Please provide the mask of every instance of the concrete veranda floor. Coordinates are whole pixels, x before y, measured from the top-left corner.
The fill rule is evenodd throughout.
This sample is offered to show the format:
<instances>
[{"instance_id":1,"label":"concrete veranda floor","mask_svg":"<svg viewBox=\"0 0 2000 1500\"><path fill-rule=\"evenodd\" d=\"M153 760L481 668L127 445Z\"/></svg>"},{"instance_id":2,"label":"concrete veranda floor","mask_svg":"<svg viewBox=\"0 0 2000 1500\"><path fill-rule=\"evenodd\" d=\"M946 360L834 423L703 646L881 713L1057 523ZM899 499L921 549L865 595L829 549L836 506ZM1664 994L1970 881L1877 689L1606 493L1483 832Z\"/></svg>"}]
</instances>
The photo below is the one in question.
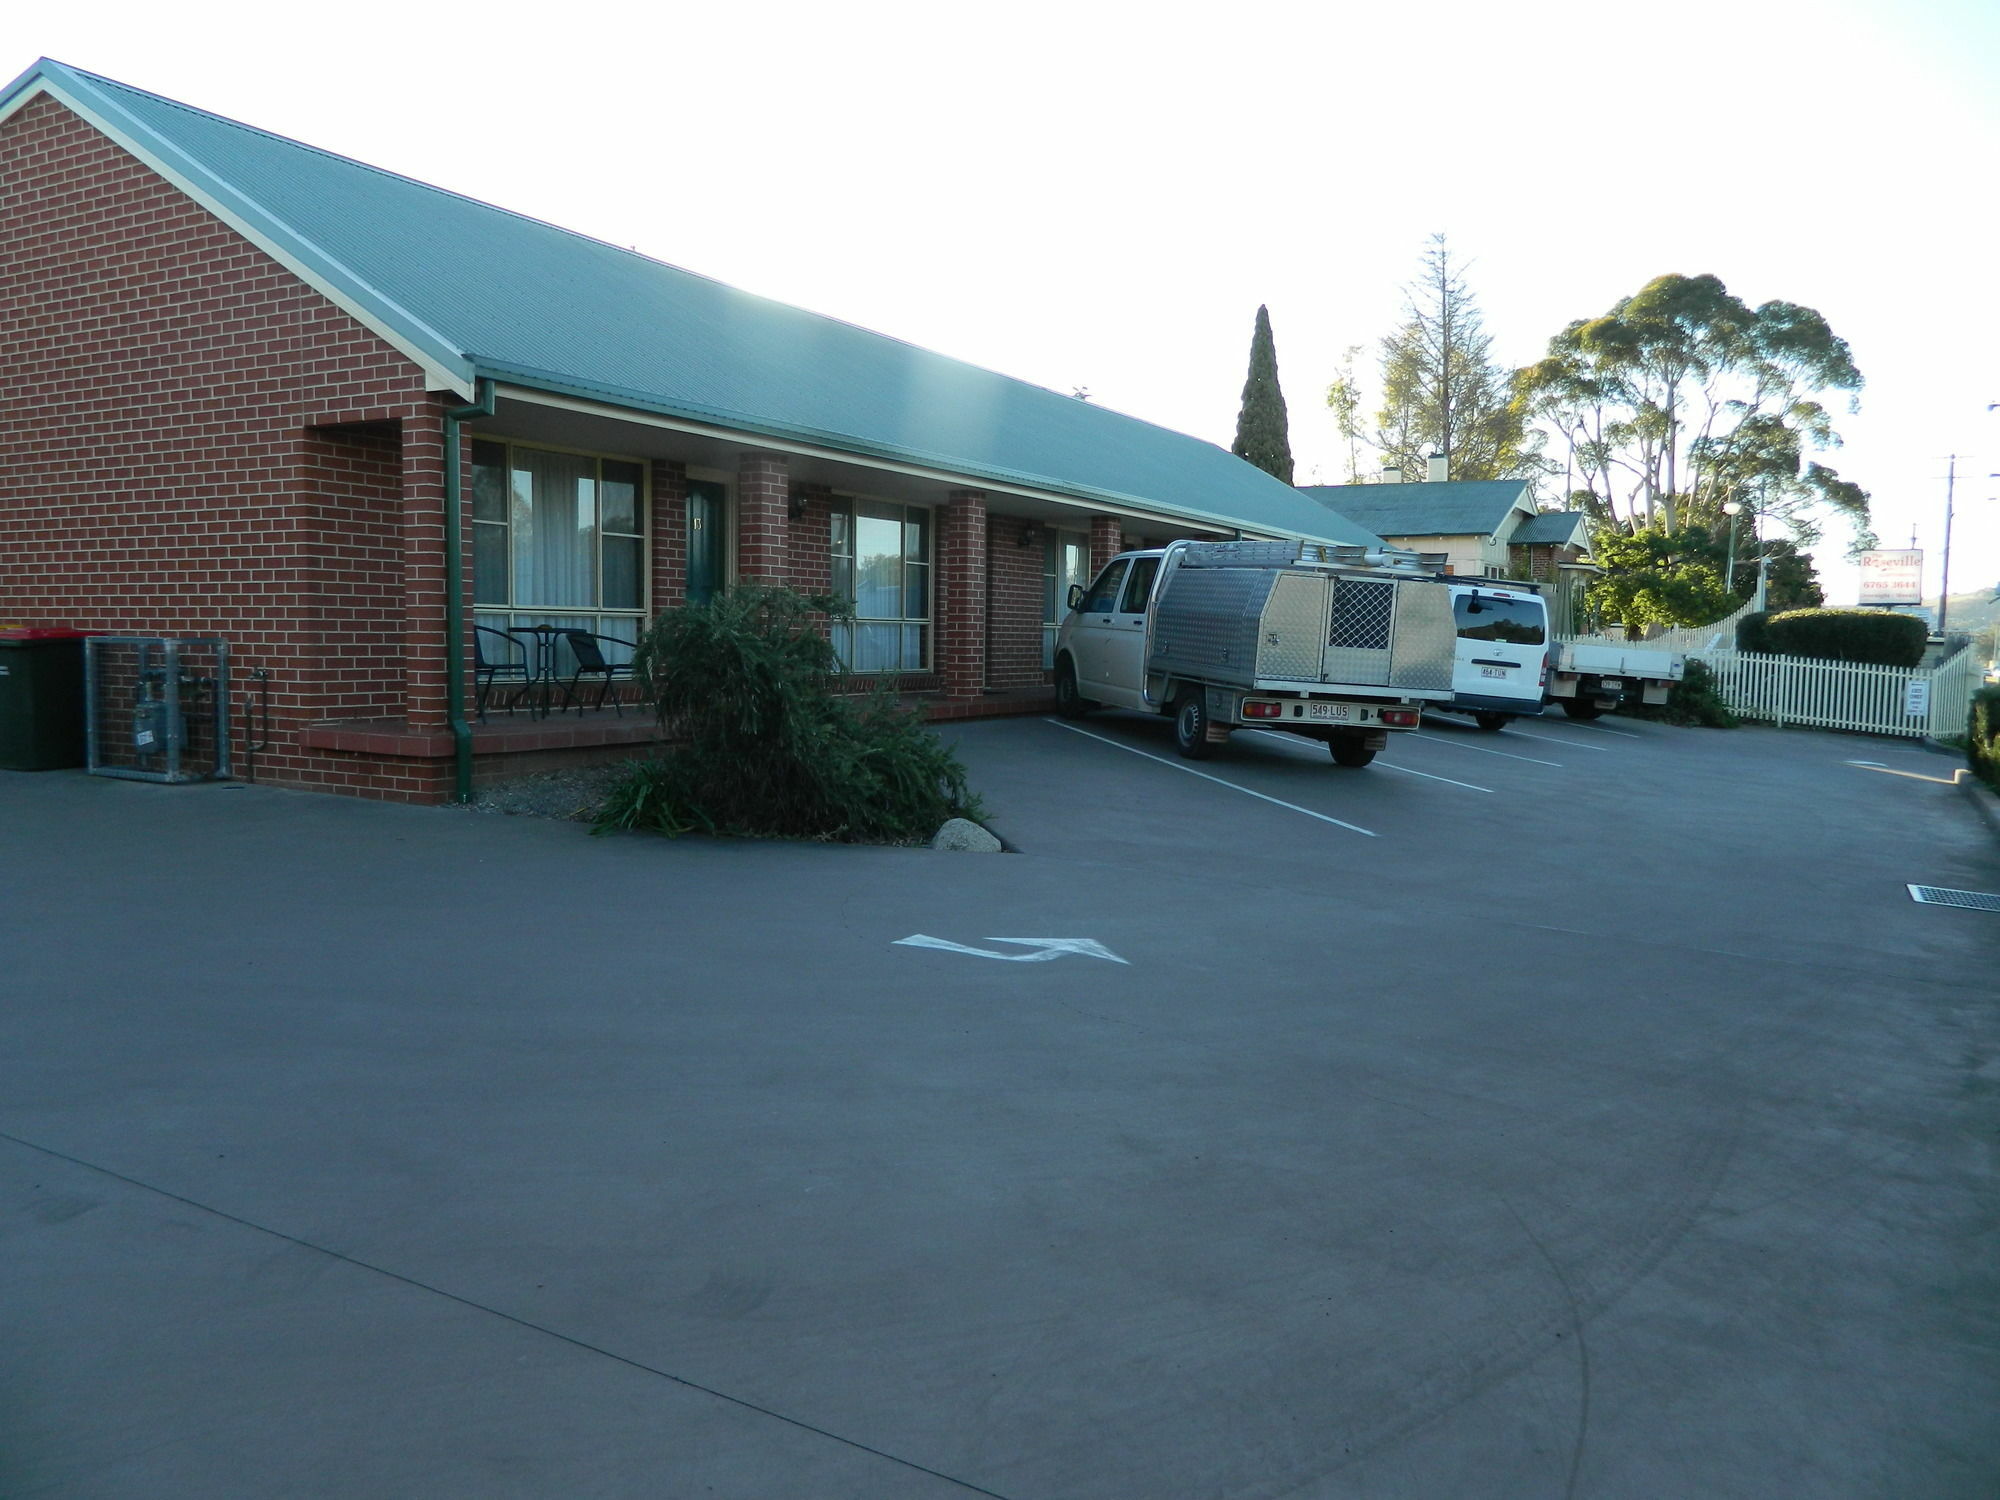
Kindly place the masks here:
<instances>
[{"instance_id":1,"label":"concrete veranda floor","mask_svg":"<svg viewBox=\"0 0 2000 1500\"><path fill-rule=\"evenodd\" d=\"M1077 727L1015 719L952 730L1016 855L589 837L580 826L268 791L0 774L0 1497L936 1497L1992 1496L2000 1479L1998 915L1914 905L1904 881L2000 892L2000 852L1934 757L1900 744L1831 735L1534 722L1491 736L1439 721L1356 773L1297 741L1243 737L1189 776L1157 723L1107 714ZM916 933L999 954L1009 938L1090 938L1122 957L1023 962L897 944Z\"/></svg>"}]
</instances>

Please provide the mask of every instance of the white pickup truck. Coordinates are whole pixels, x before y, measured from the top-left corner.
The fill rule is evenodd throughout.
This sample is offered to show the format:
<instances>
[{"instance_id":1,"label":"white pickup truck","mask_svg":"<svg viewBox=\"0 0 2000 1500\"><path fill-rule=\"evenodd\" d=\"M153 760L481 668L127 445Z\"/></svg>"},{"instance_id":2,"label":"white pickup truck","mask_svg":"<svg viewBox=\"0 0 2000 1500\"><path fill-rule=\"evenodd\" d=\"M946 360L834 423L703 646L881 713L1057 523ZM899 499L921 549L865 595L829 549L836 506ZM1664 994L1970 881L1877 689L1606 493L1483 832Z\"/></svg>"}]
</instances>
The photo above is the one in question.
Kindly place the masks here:
<instances>
[{"instance_id":1,"label":"white pickup truck","mask_svg":"<svg viewBox=\"0 0 2000 1500\"><path fill-rule=\"evenodd\" d=\"M1416 729L1424 705L1450 701L1456 633L1449 591L1415 554L1294 542L1179 543L1120 555L1108 563L1089 587L1074 586L1055 649L1057 711L1073 719L1101 706L1172 716L1177 750L1188 758L1207 758L1237 726L1282 730L1327 743L1336 765L1368 765L1392 731Z\"/></svg>"},{"instance_id":2,"label":"white pickup truck","mask_svg":"<svg viewBox=\"0 0 2000 1500\"><path fill-rule=\"evenodd\" d=\"M1666 703L1673 684L1684 679L1686 659L1682 653L1647 647L1644 643L1557 639L1549 649L1547 694L1571 718L1588 720L1617 707L1621 702Z\"/></svg>"}]
</instances>

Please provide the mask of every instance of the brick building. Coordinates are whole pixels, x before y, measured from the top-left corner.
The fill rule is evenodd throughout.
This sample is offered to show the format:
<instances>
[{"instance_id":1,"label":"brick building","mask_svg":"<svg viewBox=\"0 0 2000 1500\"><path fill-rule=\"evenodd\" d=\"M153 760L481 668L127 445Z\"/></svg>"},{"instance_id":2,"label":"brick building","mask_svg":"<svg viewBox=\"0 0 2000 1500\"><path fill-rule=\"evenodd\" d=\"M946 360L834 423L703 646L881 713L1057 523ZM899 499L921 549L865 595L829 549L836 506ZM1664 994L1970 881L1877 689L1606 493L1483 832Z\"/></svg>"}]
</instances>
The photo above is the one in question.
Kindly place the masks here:
<instances>
[{"instance_id":1,"label":"brick building","mask_svg":"<svg viewBox=\"0 0 2000 1500\"><path fill-rule=\"evenodd\" d=\"M857 678L891 677L946 716L1034 706L1065 587L1123 546L1187 536L1291 537L1374 544L1375 536L1213 445L698 276L658 261L45 60L0 94L0 625L66 624L129 633L222 636L242 670L268 670L273 717L264 778L385 798L443 800L459 775L501 776L570 758L622 757L651 732L638 716L471 723L474 643L490 631L553 624L628 640L654 612L739 580L766 580L845 595L857 611L837 642Z\"/></svg>"}]
</instances>

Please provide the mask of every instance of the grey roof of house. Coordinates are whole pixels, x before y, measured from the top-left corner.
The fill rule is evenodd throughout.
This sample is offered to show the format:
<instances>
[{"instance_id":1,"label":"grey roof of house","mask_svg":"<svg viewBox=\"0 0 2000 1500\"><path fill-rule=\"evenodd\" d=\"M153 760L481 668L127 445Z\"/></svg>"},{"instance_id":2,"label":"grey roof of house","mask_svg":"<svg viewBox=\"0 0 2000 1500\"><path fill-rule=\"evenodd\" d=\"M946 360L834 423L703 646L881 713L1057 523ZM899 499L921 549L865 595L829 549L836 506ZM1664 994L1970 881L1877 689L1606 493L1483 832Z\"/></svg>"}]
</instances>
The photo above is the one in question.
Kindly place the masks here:
<instances>
[{"instance_id":1,"label":"grey roof of house","mask_svg":"<svg viewBox=\"0 0 2000 1500\"><path fill-rule=\"evenodd\" d=\"M961 477L1142 510L1211 527L1343 543L1379 544L1379 537L1217 446L1130 416L738 289L669 264L44 59L0 93L0 117L42 91L52 95L421 363L434 384L468 393L479 376L866 458L913 464Z\"/></svg>"},{"instance_id":2,"label":"grey roof of house","mask_svg":"<svg viewBox=\"0 0 2000 1500\"><path fill-rule=\"evenodd\" d=\"M1543 512L1525 520L1509 539L1512 544L1521 545L1541 544L1586 545L1588 516L1581 512Z\"/></svg>"},{"instance_id":3,"label":"grey roof of house","mask_svg":"<svg viewBox=\"0 0 2000 1500\"><path fill-rule=\"evenodd\" d=\"M1528 489L1525 481L1502 481L1458 481L1301 487L1301 493L1382 536L1493 535Z\"/></svg>"}]
</instances>

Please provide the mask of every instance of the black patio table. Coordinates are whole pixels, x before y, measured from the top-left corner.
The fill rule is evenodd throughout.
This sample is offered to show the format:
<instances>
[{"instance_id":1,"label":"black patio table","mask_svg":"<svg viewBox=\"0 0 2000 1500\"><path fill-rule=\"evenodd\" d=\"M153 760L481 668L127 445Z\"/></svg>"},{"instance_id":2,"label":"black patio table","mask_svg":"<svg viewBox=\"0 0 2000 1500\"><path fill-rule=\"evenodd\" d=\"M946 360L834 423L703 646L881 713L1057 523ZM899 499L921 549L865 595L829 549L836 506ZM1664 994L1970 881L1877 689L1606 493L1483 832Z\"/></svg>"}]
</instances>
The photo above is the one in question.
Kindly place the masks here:
<instances>
[{"instance_id":1,"label":"black patio table","mask_svg":"<svg viewBox=\"0 0 2000 1500\"><path fill-rule=\"evenodd\" d=\"M515 701L528 700L531 718L547 718L552 712L554 692L560 682L557 670L557 647L566 632L574 627L544 625L515 625L510 627L511 633L534 637L534 647L528 681Z\"/></svg>"}]
</instances>

